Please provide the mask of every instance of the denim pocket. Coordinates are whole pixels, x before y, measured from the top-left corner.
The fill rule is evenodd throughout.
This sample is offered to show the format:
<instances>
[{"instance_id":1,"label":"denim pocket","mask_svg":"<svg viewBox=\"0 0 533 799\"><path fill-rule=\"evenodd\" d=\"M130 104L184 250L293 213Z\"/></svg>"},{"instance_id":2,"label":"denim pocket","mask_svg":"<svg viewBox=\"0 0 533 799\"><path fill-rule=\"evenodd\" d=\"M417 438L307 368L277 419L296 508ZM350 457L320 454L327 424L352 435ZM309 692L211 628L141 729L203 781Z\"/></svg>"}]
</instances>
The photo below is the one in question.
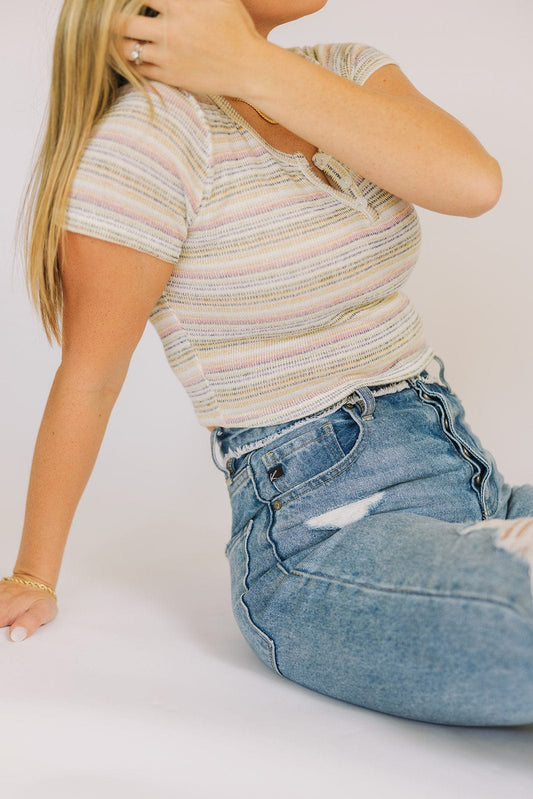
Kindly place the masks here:
<instances>
[{"instance_id":1,"label":"denim pocket","mask_svg":"<svg viewBox=\"0 0 533 799\"><path fill-rule=\"evenodd\" d=\"M343 409L339 409L325 421L323 419L298 430L261 452L260 460L263 477L261 481L268 481L273 488L273 496L288 495L299 491L301 487L317 485L349 458L358 447L362 438L362 426L352 416Z\"/></svg>"}]
</instances>

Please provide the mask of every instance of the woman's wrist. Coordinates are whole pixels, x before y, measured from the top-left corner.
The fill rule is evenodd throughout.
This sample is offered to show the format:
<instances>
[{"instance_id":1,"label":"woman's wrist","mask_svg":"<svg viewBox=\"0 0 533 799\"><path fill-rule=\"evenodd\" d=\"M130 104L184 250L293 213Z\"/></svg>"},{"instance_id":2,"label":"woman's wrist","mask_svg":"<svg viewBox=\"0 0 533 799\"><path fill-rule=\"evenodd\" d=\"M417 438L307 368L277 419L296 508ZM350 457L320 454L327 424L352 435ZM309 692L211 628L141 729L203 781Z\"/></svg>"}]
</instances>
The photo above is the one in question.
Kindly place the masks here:
<instances>
[{"instance_id":1,"label":"woman's wrist","mask_svg":"<svg viewBox=\"0 0 533 799\"><path fill-rule=\"evenodd\" d=\"M237 96L252 103L279 102L280 93L282 93L282 84L280 79L296 67L303 63L308 63L294 53L280 46L261 38L255 44L252 63L247 69L243 69L239 79L242 85Z\"/></svg>"},{"instance_id":2,"label":"woman's wrist","mask_svg":"<svg viewBox=\"0 0 533 799\"><path fill-rule=\"evenodd\" d=\"M2 578L2 582L12 583L39 590L51 595L57 602L57 595L54 588L42 582L17 575L13 575L8 577L8 576Z\"/></svg>"},{"instance_id":3,"label":"woman's wrist","mask_svg":"<svg viewBox=\"0 0 533 799\"><path fill-rule=\"evenodd\" d=\"M259 37L254 44L254 48L251 57L252 61L244 66L235 77L236 82L234 96L252 103L265 102L266 97L273 102L278 95L280 86L278 78L284 70L291 67L290 59L294 54L284 48Z\"/></svg>"},{"instance_id":4,"label":"woman's wrist","mask_svg":"<svg viewBox=\"0 0 533 799\"><path fill-rule=\"evenodd\" d=\"M51 579L49 575L43 576L36 571L29 571L15 567L12 573L12 576L22 579L39 583L55 591L56 585L56 580Z\"/></svg>"}]
</instances>

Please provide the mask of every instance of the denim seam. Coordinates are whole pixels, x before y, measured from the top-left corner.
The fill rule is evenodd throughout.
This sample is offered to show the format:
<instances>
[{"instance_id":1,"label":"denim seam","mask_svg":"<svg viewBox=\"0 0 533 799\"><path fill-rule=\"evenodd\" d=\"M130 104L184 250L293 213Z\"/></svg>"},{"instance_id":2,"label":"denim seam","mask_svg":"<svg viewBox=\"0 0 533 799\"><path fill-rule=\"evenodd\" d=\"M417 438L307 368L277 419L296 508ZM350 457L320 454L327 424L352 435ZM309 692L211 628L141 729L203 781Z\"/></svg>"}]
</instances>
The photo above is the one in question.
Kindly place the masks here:
<instances>
[{"instance_id":1,"label":"denim seam","mask_svg":"<svg viewBox=\"0 0 533 799\"><path fill-rule=\"evenodd\" d=\"M231 538L227 545L225 549L225 554L228 559L230 555L236 544L244 538L250 531L250 529L253 525L253 519L250 519L244 524L242 529L235 535Z\"/></svg>"},{"instance_id":2,"label":"denim seam","mask_svg":"<svg viewBox=\"0 0 533 799\"><path fill-rule=\"evenodd\" d=\"M275 565L283 571L287 571L282 567L282 559L279 553L275 542L270 535L273 522L274 516L270 503L262 498L259 494L254 476L252 476L251 483L256 499L262 504L267 506L270 516L270 521L265 533L266 540L272 551L276 563Z\"/></svg>"},{"instance_id":3,"label":"denim seam","mask_svg":"<svg viewBox=\"0 0 533 799\"><path fill-rule=\"evenodd\" d=\"M233 497L239 488L248 481L251 477L250 471L248 463L242 469L228 485L228 490L231 498Z\"/></svg>"},{"instance_id":4,"label":"denim seam","mask_svg":"<svg viewBox=\"0 0 533 799\"><path fill-rule=\"evenodd\" d=\"M444 430L444 434L453 442L454 440L467 449L483 466L485 470L485 475L479 490L473 489L478 495L480 505L483 512L487 518L493 515L496 509L495 507L489 507L486 492L487 485L492 472L491 464L485 459L478 449L469 442L463 439L456 429L453 423L453 415L446 398L437 392L426 391L424 386L424 391L437 402L428 403L421 397L421 401L434 407L440 402L446 415L450 429L449 431ZM463 452L459 452L466 462L470 463L470 459L465 456ZM421 387L414 385L420 397Z\"/></svg>"},{"instance_id":5,"label":"denim seam","mask_svg":"<svg viewBox=\"0 0 533 799\"><path fill-rule=\"evenodd\" d=\"M341 447L334 429L332 424L328 421L327 425L329 428L331 434L326 437L324 442L329 450L331 455L335 458L340 458L344 457L344 452Z\"/></svg>"},{"instance_id":6,"label":"denim seam","mask_svg":"<svg viewBox=\"0 0 533 799\"><path fill-rule=\"evenodd\" d=\"M246 557L246 562L245 573L243 579L243 583L245 590L240 596L238 601L244 609L247 617L252 627L268 645L271 665L274 671L282 675L277 663L275 641L257 625L253 619L249 608L245 600L245 594L249 591L248 578L249 574L250 558L248 543L251 532L254 526L253 519L248 522L248 529L246 534L241 538L244 542L244 549ZM255 491L254 482L252 482Z\"/></svg>"},{"instance_id":7,"label":"denim seam","mask_svg":"<svg viewBox=\"0 0 533 799\"><path fill-rule=\"evenodd\" d=\"M303 578L316 580L329 583L335 583L351 587L369 590L382 593L401 594L441 599L460 600L466 600L497 605L515 612L520 616L524 616L530 620L530 614L526 614L523 610L519 608L507 601L474 595L464 594L446 594L441 592L426 590L405 589L392 587L380 586L361 582L353 581L343 578L336 577L318 572L307 572L302 570L286 569L280 562L276 566L285 574Z\"/></svg>"}]
</instances>

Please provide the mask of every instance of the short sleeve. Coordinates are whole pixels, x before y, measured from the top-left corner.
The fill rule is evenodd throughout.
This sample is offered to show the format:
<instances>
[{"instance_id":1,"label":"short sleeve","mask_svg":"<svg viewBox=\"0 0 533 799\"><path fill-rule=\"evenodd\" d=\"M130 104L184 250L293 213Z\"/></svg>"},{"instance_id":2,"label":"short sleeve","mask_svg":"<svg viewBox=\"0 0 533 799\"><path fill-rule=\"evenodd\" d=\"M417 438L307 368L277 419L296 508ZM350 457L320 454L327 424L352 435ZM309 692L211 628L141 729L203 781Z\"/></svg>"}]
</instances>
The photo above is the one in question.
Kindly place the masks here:
<instances>
[{"instance_id":1,"label":"short sleeve","mask_svg":"<svg viewBox=\"0 0 533 799\"><path fill-rule=\"evenodd\" d=\"M323 66L341 76L345 77L362 86L368 78L380 67L391 64L398 66L397 62L388 55L369 45L357 43L338 43L336 44L323 44L315 46L316 60Z\"/></svg>"},{"instance_id":2,"label":"short sleeve","mask_svg":"<svg viewBox=\"0 0 533 799\"><path fill-rule=\"evenodd\" d=\"M68 230L132 248L174 264L178 260L187 232L199 209L208 181L210 157L210 138L202 115L194 98L186 93L155 83L159 95L151 91L154 113L152 118L148 101L140 91L128 86L92 133L79 165L70 191L65 226Z\"/></svg>"}]
</instances>

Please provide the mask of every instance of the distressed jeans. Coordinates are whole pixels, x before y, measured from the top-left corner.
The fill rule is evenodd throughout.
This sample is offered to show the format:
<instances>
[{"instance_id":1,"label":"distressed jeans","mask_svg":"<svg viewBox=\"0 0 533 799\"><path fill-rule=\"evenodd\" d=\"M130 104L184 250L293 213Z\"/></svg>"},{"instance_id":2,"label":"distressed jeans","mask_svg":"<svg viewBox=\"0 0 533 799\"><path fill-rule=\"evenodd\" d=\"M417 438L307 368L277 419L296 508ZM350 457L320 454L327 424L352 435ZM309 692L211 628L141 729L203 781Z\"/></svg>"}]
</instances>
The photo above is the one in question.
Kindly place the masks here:
<instances>
[{"instance_id":1,"label":"distressed jeans","mask_svg":"<svg viewBox=\"0 0 533 799\"><path fill-rule=\"evenodd\" d=\"M513 725L533 723L533 486L509 487L498 471L493 459L467 425L460 401L447 384L442 369L437 377L427 372L389 388L359 388L340 406L301 420L260 428L219 428L212 432L213 458L226 475L233 516L232 534L226 548L231 570L233 612L244 637L262 661L275 672L313 690L367 708L412 719L455 725Z\"/></svg>"}]
</instances>

